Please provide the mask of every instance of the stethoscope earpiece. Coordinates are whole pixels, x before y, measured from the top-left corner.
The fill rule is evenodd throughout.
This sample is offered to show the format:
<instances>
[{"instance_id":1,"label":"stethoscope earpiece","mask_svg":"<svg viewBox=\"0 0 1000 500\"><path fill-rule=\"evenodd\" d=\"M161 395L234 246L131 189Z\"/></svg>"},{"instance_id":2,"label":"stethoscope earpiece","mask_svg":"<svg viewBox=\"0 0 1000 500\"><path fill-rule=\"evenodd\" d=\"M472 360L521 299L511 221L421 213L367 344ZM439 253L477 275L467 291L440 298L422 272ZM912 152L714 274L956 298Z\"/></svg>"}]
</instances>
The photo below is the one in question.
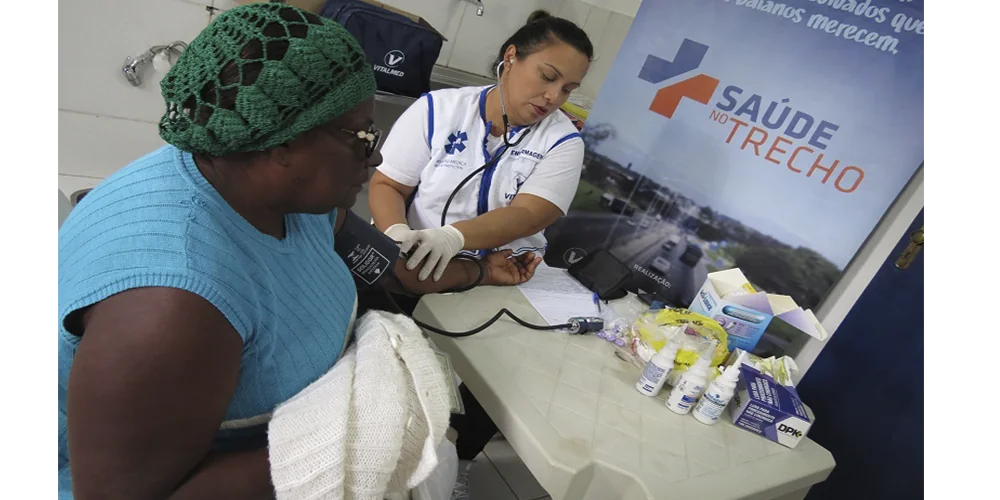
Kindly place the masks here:
<instances>
[{"instance_id":1,"label":"stethoscope earpiece","mask_svg":"<svg viewBox=\"0 0 1000 500\"><path fill-rule=\"evenodd\" d=\"M496 88L498 93L501 108L503 124L503 141L507 148L512 148L517 146L528 132L527 130L515 141L513 143L509 142L508 134L509 124L508 115L507 115L502 87L501 68L504 63L503 59L496 68L497 78L497 84ZM512 57L507 60L512 65L514 61L514 58Z\"/></svg>"}]
</instances>

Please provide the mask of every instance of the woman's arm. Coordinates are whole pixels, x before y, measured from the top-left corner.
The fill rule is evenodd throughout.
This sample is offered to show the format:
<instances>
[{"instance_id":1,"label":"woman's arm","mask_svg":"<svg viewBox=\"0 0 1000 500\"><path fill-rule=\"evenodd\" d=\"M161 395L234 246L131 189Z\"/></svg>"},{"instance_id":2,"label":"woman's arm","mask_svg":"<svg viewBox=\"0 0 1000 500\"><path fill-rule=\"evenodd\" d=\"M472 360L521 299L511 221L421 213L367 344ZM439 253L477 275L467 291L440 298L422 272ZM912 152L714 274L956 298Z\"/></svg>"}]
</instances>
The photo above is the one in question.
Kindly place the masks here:
<instances>
[{"instance_id":1,"label":"woman's arm","mask_svg":"<svg viewBox=\"0 0 1000 500\"><path fill-rule=\"evenodd\" d=\"M439 281L428 280L420 281L418 277L419 269L407 270L404 260L397 260L394 266L394 273L395 279L385 279L385 287L393 293L409 295L421 295L446 292L450 290L462 289L475 284L479 274L479 268L477 263L464 259L453 259L450 263ZM487 285L488 276L484 268L484 275L482 285Z\"/></svg>"},{"instance_id":2,"label":"woman's arm","mask_svg":"<svg viewBox=\"0 0 1000 500\"><path fill-rule=\"evenodd\" d=\"M189 500L230 498L244 500L269 500L274 498L273 488L270 482L270 467L267 448L235 453L211 453L190 478L171 495L168 500Z\"/></svg>"},{"instance_id":3,"label":"woman's arm","mask_svg":"<svg viewBox=\"0 0 1000 500\"><path fill-rule=\"evenodd\" d=\"M449 264L441 280L437 282L418 279L416 270L406 271L404 261L396 261L395 270L398 282L391 280L387 281L389 290L395 293L418 295L441 292L473 286L479 278L479 265L466 259L452 259ZM515 256L510 249L490 254L481 260L483 276L478 286L515 286L530 280L542 259L531 252ZM466 278L462 281L460 270L464 270Z\"/></svg>"},{"instance_id":4,"label":"woman's arm","mask_svg":"<svg viewBox=\"0 0 1000 500\"><path fill-rule=\"evenodd\" d=\"M266 450L231 454L211 454L211 446L223 419L238 381L243 347L241 337L218 310L206 300L190 292L168 288L138 288L117 294L91 307L83 316L83 334L69 375L67 419L73 486L75 499L273 498Z\"/></svg>"},{"instance_id":5,"label":"woman's arm","mask_svg":"<svg viewBox=\"0 0 1000 500\"><path fill-rule=\"evenodd\" d=\"M455 259L450 262L441 279L437 282L428 280L420 281L418 277L419 269L406 270L406 261L401 257L394 264L394 274L397 281L390 279L384 281L386 288L395 293L406 293L418 295L443 292L449 290L460 289L475 283L479 274L479 268L476 263L463 259ZM340 231L347 216L348 210L337 210L334 229L335 234ZM484 280L489 276L484 276Z\"/></svg>"},{"instance_id":6,"label":"woman's arm","mask_svg":"<svg viewBox=\"0 0 1000 500\"><path fill-rule=\"evenodd\" d=\"M475 250L496 248L544 230L568 211L576 192L582 168L584 148L582 141L574 138L564 142L547 154L523 184L509 206L492 210L472 219L457 222L452 225L463 234L465 239L464 250Z\"/></svg>"},{"instance_id":7,"label":"woman's arm","mask_svg":"<svg viewBox=\"0 0 1000 500\"><path fill-rule=\"evenodd\" d=\"M398 224L406 224L405 201L413 192L415 187L407 186L392 179L380 171L376 171L370 183L369 190L369 208L378 229L383 232L391 226Z\"/></svg>"}]
</instances>

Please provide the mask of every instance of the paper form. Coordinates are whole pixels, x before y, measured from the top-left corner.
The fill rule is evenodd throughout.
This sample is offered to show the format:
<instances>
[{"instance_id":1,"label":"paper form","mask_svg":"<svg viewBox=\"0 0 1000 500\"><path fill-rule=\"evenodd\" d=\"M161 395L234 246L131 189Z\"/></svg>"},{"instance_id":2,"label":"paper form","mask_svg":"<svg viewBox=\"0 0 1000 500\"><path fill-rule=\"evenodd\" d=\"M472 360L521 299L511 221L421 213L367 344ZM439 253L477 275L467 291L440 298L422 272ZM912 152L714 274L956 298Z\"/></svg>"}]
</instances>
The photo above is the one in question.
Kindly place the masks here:
<instances>
[{"instance_id":1,"label":"paper form","mask_svg":"<svg viewBox=\"0 0 1000 500\"><path fill-rule=\"evenodd\" d=\"M518 286L521 292L549 325L565 324L569 318L583 316L602 316L593 300L593 293L577 281L565 269L552 268L542 263L537 268L531 280Z\"/></svg>"}]
</instances>

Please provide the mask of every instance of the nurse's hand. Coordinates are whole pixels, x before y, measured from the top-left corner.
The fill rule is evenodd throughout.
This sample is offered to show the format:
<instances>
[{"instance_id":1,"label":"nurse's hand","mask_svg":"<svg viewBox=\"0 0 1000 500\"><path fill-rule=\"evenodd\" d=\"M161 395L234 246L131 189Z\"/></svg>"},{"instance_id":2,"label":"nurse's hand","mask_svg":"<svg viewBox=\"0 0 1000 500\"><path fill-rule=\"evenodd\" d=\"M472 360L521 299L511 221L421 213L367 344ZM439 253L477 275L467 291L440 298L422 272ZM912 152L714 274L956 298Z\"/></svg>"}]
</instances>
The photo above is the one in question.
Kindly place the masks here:
<instances>
[{"instance_id":1,"label":"nurse's hand","mask_svg":"<svg viewBox=\"0 0 1000 500\"><path fill-rule=\"evenodd\" d=\"M543 259L530 252L512 257L513 252L508 250L491 253L482 259L486 269L486 275L483 281L482 285L509 286L518 285L531 279L536 269Z\"/></svg>"},{"instance_id":2,"label":"nurse's hand","mask_svg":"<svg viewBox=\"0 0 1000 500\"><path fill-rule=\"evenodd\" d=\"M404 254L408 252L418 240L417 237L417 232L409 228L406 224L400 223L391 226L384 231L385 234L399 245L401 253Z\"/></svg>"},{"instance_id":3,"label":"nurse's hand","mask_svg":"<svg viewBox=\"0 0 1000 500\"><path fill-rule=\"evenodd\" d=\"M440 280L450 260L462 250L465 244L464 235L457 229L450 225L440 227L415 231L418 245L406 265L406 270L413 270L426 258L417 279L424 282L433 270L433 280L436 282Z\"/></svg>"}]
</instances>

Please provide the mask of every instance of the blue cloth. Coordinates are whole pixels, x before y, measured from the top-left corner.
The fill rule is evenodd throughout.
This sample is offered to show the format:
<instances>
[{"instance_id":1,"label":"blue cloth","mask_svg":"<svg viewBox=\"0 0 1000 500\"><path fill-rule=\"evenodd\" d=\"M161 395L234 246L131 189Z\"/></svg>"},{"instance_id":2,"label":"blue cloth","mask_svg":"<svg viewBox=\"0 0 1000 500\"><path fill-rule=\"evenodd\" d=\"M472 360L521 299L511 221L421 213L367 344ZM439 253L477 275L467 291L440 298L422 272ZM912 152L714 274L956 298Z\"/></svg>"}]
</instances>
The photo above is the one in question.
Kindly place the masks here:
<instances>
[{"instance_id":1,"label":"blue cloth","mask_svg":"<svg viewBox=\"0 0 1000 500\"><path fill-rule=\"evenodd\" d=\"M60 498L71 498L67 437L66 402L69 373L80 338L65 330L66 316L125 290L142 287L171 287L195 293L214 305L230 322L244 343L239 381L215 443L217 448L242 448L266 445L266 422L272 410L327 372L342 354L356 307L356 289L348 269L333 247L335 213L322 215L296 214L286 216L286 237L280 240L261 233L232 209L198 171L191 155L167 145L113 174L85 197L59 230L59 472Z\"/></svg>"}]
</instances>

